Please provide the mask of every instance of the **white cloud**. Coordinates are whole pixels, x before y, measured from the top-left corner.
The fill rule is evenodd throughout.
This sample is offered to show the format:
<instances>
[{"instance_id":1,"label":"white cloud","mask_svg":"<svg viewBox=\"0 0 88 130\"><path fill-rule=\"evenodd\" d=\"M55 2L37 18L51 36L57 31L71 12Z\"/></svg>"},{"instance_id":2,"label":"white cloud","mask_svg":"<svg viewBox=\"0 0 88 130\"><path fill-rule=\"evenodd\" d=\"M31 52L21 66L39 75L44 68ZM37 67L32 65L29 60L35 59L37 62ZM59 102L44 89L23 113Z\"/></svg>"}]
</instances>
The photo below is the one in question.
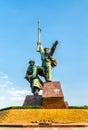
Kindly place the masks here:
<instances>
[{"instance_id":1,"label":"white cloud","mask_svg":"<svg viewBox=\"0 0 88 130\"><path fill-rule=\"evenodd\" d=\"M9 76L5 75L4 74L3 79L8 79L8 77Z\"/></svg>"},{"instance_id":2,"label":"white cloud","mask_svg":"<svg viewBox=\"0 0 88 130\"><path fill-rule=\"evenodd\" d=\"M10 90L8 90L8 92L11 96L10 95L11 98L10 99L15 101L16 100L24 100L25 95L29 95L31 92L27 90L21 89L17 89L13 88Z\"/></svg>"},{"instance_id":3,"label":"white cloud","mask_svg":"<svg viewBox=\"0 0 88 130\"><path fill-rule=\"evenodd\" d=\"M0 100L4 100L6 98L2 96L1 95Z\"/></svg>"},{"instance_id":4,"label":"white cloud","mask_svg":"<svg viewBox=\"0 0 88 130\"><path fill-rule=\"evenodd\" d=\"M7 84L6 83L2 83L1 85L0 83L0 87L5 88L3 87L7 87Z\"/></svg>"},{"instance_id":5,"label":"white cloud","mask_svg":"<svg viewBox=\"0 0 88 130\"><path fill-rule=\"evenodd\" d=\"M10 90L8 90L8 93L12 96L17 97L21 97L19 96L30 94L30 91L22 89L18 90L17 90L13 88Z\"/></svg>"},{"instance_id":6,"label":"white cloud","mask_svg":"<svg viewBox=\"0 0 88 130\"><path fill-rule=\"evenodd\" d=\"M12 97L11 100L24 100L24 97L16 96L18 97Z\"/></svg>"},{"instance_id":7,"label":"white cloud","mask_svg":"<svg viewBox=\"0 0 88 130\"><path fill-rule=\"evenodd\" d=\"M9 87L14 83L8 80L5 81L1 81L0 83L0 87L4 87L2 88L6 87Z\"/></svg>"},{"instance_id":8,"label":"white cloud","mask_svg":"<svg viewBox=\"0 0 88 130\"><path fill-rule=\"evenodd\" d=\"M3 73L4 72L0 72L0 87L4 88L5 87L9 87L14 83L10 81L8 75Z\"/></svg>"},{"instance_id":9,"label":"white cloud","mask_svg":"<svg viewBox=\"0 0 88 130\"><path fill-rule=\"evenodd\" d=\"M9 78L8 75L3 72L0 72L0 78L2 78L4 80Z\"/></svg>"},{"instance_id":10,"label":"white cloud","mask_svg":"<svg viewBox=\"0 0 88 130\"><path fill-rule=\"evenodd\" d=\"M23 89L21 89L20 90L20 86L18 87L19 89L15 89L17 88L16 84L15 86L14 83L10 80L8 75L3 72L0 72L0 88L3 88L0 90L2 90L0 93L0 95L2 94L2 93L3 89L4 91L5 90L4 92L6 93L3 93L3 94L8 95L8 98L13 101L13 99L15 103L15 100L21 101L24 100L25 96L31 94L31 92L27 90ZM0 96L0 100L0 101L4 102L2 101L6 98L3 96ZM9 90L8 88L9 86ZM8 89L6 90L5 89Z\"/></svg>"},{"instance_id":11,"label":"white cloud","mask_svg":"<svg viewBox=\"0 0 88 130\"><path fill-rule=\"evenodd\" d=\"M10 81L8 79L6 82L6 83L12 85L14 83Z\"/></svg>"}]
</instances>

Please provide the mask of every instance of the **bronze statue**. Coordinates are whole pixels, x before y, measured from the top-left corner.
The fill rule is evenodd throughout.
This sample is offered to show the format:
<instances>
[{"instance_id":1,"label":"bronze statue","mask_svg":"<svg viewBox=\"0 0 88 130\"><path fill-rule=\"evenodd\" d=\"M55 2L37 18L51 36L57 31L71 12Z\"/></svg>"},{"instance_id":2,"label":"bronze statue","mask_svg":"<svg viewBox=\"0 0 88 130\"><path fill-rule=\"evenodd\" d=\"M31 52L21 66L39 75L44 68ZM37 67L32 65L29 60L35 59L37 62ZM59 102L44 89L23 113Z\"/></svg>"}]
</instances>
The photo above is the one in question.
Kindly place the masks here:
<instances>
[{"instance_id":1,"label":"bronze statue","mask_svg":"<svg viewBox=\"0 0 88 130\"><path fill-rule=\"evenodd\" d=\"M53 67L57 65L57 61L52 56L54 52L54 50L53 49L49 52L49 48L45 48L43 49L42 44L41 43L38 43L38 48L39 50L38 51L40 52L41 55L41 60L42 60L43 73L45 76L44 77L45 77L45 79L48 82L52 81L52 67ZM57 43L57 41L55 43ZM53 48L53 47L52 47ZM53 51L52 50L53 50Z\"/></svg>"},{"instance_id":2,"label":"bronze statue","mask_svg":"<svg viewBox=\"0 0 88 130\"><path fill-rule=\"evenodd\" d=\"M37 47L37 51L40 52L41 56L42 64L42 66L37 66L35 65L35 61L31 60L29 62L30 66L29 64L27 71L26 72L25 80L26 78L30 84L33 95L34 94L38 95L40 90L43 88L43 82L39 77L39 75L44 77L46 81L47 82L51 82L52 80L52 67L56 66L57 65L57 61L52 57L55 51L57 44L58 46L58 41L55 42L52 47L50 51L49 52L49 48L44 48L44 50L40 41L40 34L41 30L39 24L39 20L38 22L38 38Z\"/></svg>"},{"instance_id":3,"label":"bronze statue","mask_svg":"<svg viewBox=\"0 0 88 130\"><path fill-rule=\"evenodd\" d=\"M31 89L33 94L38 95L40 90L42 90L43 86L43 83L41 79L39 78L38 74L38 70L39 66L38 68L35 64L35 61L34 60L30 60L29 63L31 65L29 65L27 70L26 73L25 79L28 80L29 84L30 82ZM41 67L39 68L41 69Z\"/></svg>"},{"instance_id":4,"label":"bronze statue","mask_svg":"<svg viewBox=\"0 0 88 130\"><path fill-rule=\"evenodd\" d=\"M56 66L57 65L57 61L52 57L55 51L56 47L58 43L58 41L55 42L52 47L49 53L49 48L44 48L44 50L40 41L40 34L41 30L39 24L39 20L38 22L38 40L37 47L37 51L40 52L41 56L42 63L43 73L44 76L46 81L48 82L52 81L52 67Z\"/></svg>"}]
</instances>

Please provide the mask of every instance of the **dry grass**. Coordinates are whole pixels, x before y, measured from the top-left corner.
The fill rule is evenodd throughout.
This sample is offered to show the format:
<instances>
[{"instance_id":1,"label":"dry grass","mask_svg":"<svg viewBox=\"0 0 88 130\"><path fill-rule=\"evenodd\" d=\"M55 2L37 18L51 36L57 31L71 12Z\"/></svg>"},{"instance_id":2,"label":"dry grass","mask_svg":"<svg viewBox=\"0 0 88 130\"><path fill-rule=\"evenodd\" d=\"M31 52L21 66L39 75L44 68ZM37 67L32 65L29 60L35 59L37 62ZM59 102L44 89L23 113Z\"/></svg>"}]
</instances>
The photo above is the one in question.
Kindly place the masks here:
<instances>
[{"instance_id":1,"label":"dry grass","mask_svg":"<svg viewBox=\"0 0 88 130\"><path fill-rule=\"evenodd\" d=\"M11 110L8 110L0 112L0 122L1 124L6 123L4 124L11 123L29 123L33 121L35 121L39 122L41 120L52 120L56 122L63 123L88 123L88 108L87 110L85 109L15 109Z\"/></svg>"}]
</instances>

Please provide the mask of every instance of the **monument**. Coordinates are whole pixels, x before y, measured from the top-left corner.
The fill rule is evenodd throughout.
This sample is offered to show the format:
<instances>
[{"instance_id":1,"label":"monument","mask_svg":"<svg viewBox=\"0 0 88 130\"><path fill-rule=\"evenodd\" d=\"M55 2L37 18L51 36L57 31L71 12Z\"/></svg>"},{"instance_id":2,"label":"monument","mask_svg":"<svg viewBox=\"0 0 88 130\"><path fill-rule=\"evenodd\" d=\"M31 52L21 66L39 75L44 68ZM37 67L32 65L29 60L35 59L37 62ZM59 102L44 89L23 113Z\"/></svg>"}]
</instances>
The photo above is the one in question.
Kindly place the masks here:
<instances>
[{"instance_id":1,"label":"monument","mask_svg":"<svg viewBox=\"0 0 88 130\"><path fill-rule=\"evenodd\" d=\"M41 31L40 27L40 23L38 19L38 37L37 48L37 52L39 52L41 56L41 60L42 62L41 66L37 66L36 67L35 62L34 60L30 60L29 63L29 65L26 72L25 78L30 84L31 90L33 94L34 95L27 95L23 104L23 106L43 106L43 108L52 109L53 108L68 108L68 103L64 101L64 96L62 91L61 86L59 81L52 81L52 72L53 66L54 68L57 64L57 62L55 58L53 58L53 55L55 51L58 44L58 41L55 41L55 42L51 48L52 49L47 48L43 48L40 38ZM39 95L39 91L42 90L43 92L43 94L41 95ZM41 76L44 77L45 82L41 80Z\"/></svg>"}]
</instances>

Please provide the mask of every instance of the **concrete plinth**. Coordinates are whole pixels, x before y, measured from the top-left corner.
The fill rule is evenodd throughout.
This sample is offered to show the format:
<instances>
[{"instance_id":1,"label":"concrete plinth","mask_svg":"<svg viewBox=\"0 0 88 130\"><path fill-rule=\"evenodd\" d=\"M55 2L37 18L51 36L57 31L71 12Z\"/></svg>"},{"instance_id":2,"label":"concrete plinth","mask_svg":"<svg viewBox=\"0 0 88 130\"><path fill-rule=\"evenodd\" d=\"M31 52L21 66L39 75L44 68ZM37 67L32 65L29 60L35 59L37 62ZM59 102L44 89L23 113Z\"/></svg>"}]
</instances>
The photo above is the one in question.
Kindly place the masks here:
<instances>
[{"instance_id":1,"label":"concrete plinth","mask_svg":"<svg viewBox=\"0 0 88 130\"><path fill-rule=\"evenodd\" d=\"M27 95L23 104L23 106L41 106L42 104L42 95Z\"/></svg>"},{"instance_id":2,"label":"concrete plinth","mask_svg":"<svg viewBox=\"0 0 88 130\"><path fill-rule=\"evenodd\" d=\"M68 108L68 106L66 102L64 102L64 97L61 87L60 82L46 82L45 84L44 82L43 95L42 94L43 102L43 108L52 109L53 109L56 108L54 109L59 108Z\"/></svg>"}]
</instances>

